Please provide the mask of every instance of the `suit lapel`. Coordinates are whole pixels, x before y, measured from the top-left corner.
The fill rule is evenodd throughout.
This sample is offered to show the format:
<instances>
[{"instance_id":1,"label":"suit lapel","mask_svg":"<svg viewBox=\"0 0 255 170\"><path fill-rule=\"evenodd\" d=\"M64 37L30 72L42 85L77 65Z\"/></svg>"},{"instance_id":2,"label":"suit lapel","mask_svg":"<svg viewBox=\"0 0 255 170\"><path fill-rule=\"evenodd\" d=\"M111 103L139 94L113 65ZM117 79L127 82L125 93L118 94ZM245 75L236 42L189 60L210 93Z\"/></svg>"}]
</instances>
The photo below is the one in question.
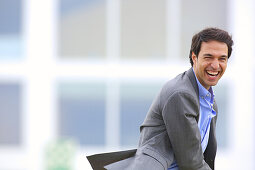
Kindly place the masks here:
<instances>
[{"instance_id":1,"label":"suit lapel","mask_svg":"<svg viewBox=\"0 0 255 170\"><path fill-rule=\"evenodd\" d=\"M197 97L198 104L198 108L200 108L199 97L199 91L198 86L195 75L194 74L192 67L187 71L186 72L186 73L192 85ZM200 114L199 112L197 118L196 116L196 121L198 122Z\"/></svg>"},{"instance_id":2,"label":"suit lapel","mask_svg":"<svg viewBox=\"0 0 255 170\"><path fill-rule=\"evenodd\" d=\"M192 67L185 73L187 73L187 77L188 76L191 83L197 95L199 101L199 93L198 86L196 80L196 78L193 71Z\"/></svg>"},{"instance_id":3,"label":"suit lapel","mask_svg":"<svg viewBox=\"0 0 255 170\"><path fill-rule=\"evenodd\" d=\"M214 101L214 108L216 112L216 117L213 118L211 122L210 127L209 139L207 147L204 153L204 159L210 167L213 170L214 170L214 162L216 154L217 146L215 134L215 127L217 115L218 110L217 107L216 103ZM198 86L196 81L196 77L195 76L192 68L190 68L187 72L187 76L188 76L193 86L198 98L198 102L199 100L199 93ZM197 120L198 122L198 117Z\"/></svg>"},{"instance_id":4,"label":"suit lapel","mask_svg":"<svg viewBox=\"0 0 255 170\"><path fill-rule=\"evenodd\" d=\"M215 124L216 118L214 117L211 122L210 127L210 131L208 144L206 149L204 153L204 159L208 165L209 165L212 170L214 170L214 162L216 154L217 146L217 144L215 134Z\"/></svg>"}]
</instances>

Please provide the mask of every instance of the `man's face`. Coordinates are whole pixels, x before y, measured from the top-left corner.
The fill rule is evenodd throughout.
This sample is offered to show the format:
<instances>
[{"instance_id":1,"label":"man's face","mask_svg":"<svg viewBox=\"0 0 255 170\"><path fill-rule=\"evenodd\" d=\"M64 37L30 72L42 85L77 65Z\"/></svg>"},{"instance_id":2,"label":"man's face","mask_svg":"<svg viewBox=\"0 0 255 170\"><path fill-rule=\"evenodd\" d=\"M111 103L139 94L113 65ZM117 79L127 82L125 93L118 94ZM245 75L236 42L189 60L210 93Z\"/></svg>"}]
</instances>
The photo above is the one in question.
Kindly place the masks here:
<instances>
[{"instance_id":1,"label":"man's face","mask_svg":"<svg viewBox=\"0 0 255 170\"><path fill-rule=\"evenodd\" d=\"M197 57L194 53L192 53L193 67L196 76L201 84L208 90L211 86L215 86L220 78L221 78L225 71L227 66L228 56L228 48L226 44L222 42L216 41L211 41L207 42L202 42L201 44L201 48L199 53Z\"/></svg>"}]
</instances>

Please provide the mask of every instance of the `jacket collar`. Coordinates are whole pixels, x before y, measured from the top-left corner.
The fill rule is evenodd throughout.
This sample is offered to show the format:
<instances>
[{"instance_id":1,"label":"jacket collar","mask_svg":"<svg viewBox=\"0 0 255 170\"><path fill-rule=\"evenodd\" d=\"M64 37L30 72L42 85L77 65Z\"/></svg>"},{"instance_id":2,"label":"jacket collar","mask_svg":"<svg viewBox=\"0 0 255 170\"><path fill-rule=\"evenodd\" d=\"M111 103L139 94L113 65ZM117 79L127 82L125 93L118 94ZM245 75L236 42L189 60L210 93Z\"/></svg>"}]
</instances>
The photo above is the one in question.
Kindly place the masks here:
<instances>
[{"instance_id":1,"label":"jacket collar","mask_svg":"<svg viewBox=\"0 0 255 170\"><path fill-rule=\"evenodd\" d=\"M196 81L196 78L193 71L192 66L188 71L187 69L187 74L191 82L192 86L193 86L195 91L197 95L198 96L199 96L199 92L198 85Z\"/></svg>"}]
</instances>

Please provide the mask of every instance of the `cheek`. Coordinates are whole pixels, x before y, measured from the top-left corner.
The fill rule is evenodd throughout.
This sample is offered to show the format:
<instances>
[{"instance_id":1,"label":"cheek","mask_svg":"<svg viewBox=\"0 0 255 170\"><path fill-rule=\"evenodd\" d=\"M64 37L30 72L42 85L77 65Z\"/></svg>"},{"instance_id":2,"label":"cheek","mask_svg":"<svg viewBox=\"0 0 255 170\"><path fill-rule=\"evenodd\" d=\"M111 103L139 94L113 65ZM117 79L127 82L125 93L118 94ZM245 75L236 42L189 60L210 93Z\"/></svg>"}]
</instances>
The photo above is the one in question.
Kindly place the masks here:
<instances>
[{"instance_id":1,"label":"cheek","mask_svg":"<svg viewBox=\"0 0 255 170\"><path fill-rule=\"evenodd\" d=\"M227 64L221 64L222 71L225 72L226 68L227 68Z\"/></svg>"},{"instance_id":2,"label":"cheek","mask_svg":"<svg viewBox=\"0 0 255 170\"><path fill-rule=\"evenodd\" d=\"M198 67L200 71L203 71L210 65L206 62L202 62L204 63L200 63L198 66Z\"/></svg>"}]
</instances>

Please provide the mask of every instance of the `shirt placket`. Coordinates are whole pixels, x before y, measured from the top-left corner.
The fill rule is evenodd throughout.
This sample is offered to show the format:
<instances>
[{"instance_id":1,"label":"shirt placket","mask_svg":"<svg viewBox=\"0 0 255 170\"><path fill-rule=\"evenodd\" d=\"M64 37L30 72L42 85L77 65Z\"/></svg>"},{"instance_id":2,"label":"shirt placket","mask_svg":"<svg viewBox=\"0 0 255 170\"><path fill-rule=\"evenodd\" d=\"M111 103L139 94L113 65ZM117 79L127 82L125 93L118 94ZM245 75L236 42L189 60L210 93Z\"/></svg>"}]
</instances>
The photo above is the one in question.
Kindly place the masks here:
<instances>
[{"instance_id":1,"label":"shirt placket","mask_svg":"<svg viewBox=\"0 0 255 170\"><path fill-rule=\"evenodd\" d=\"M210 94L207 94L207 95L203 97L204 101L208 104L209 107L206 108L208 108L207 117L205 121L206 122L203 122L202 128L202 132L203 136L202 141L202 143L206 135L206 133L209 127L212 117L213 117L212 112L215 112L213 108L213 103L212 105L209 101L208 103L208 99L212 98L210 96Z\"/></svg>"}]
</instances>

